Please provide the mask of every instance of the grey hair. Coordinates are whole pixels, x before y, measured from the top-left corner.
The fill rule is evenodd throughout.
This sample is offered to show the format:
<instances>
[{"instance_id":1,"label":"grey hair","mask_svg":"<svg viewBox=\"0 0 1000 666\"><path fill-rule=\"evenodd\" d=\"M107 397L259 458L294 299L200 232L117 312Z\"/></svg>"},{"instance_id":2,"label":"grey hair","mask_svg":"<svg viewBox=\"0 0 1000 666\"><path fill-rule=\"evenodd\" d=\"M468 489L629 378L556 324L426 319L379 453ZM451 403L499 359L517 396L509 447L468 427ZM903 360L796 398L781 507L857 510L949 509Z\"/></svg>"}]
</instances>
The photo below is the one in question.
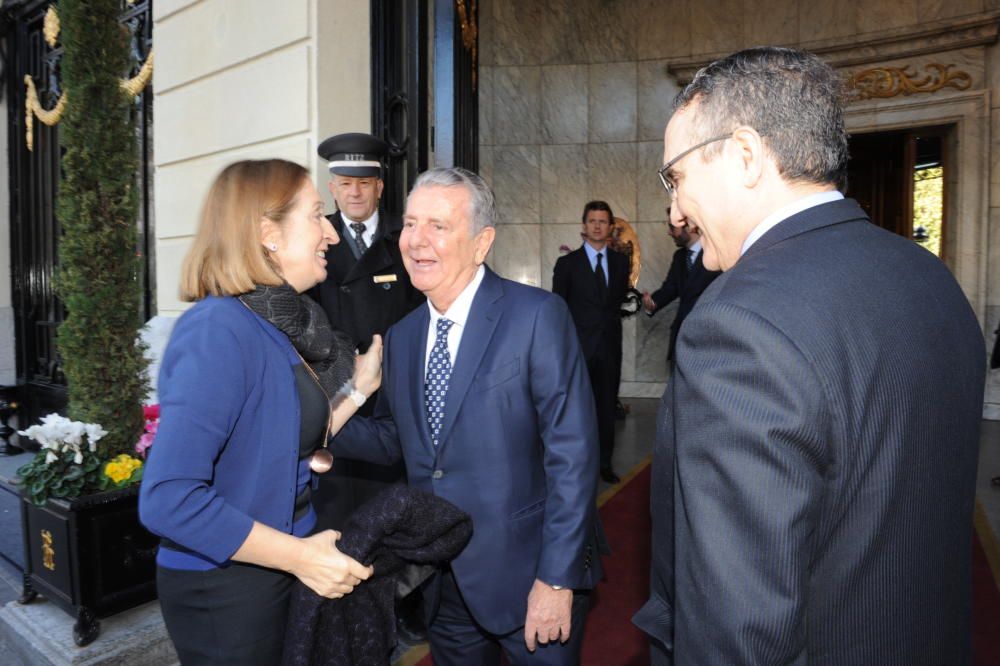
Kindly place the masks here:
<instances>
[{"instance_id":1,"label":"grey hair","mask_svg":"<svg viewBox=\"0 0 1000 666\"><path fill-rule=\"evenodd\" d=\"M495 198L493 193L482 177L461 167L452 167L446 168L441 167L431 169L419 175L410 193L422 187L436 186L441 187L464 187L470 194L470 207L469 214L472 236L489 227L495 227L497 216Z\"/></svg>"},{"instance_id":2,"label":"grey hair","mask_svg":"<svg viewBox=\"0 0 1000 666\"><path fill-rule=\"evenodd\" d=\"M683 109L694 102L698 103L695 127L706 138L724 135L742 125L753 127L763 138L766 146L775 160L780 174L788 181L833 184L842 189L846 184L846 168L848 156L848 140L843 118L843 82L832 68L814 54L788 48L758 47L736 52L701 69L674 101L675 110ZM706 159L718 153L722 147L718 144L706 148Z\"/></svg>"}]
</instances>

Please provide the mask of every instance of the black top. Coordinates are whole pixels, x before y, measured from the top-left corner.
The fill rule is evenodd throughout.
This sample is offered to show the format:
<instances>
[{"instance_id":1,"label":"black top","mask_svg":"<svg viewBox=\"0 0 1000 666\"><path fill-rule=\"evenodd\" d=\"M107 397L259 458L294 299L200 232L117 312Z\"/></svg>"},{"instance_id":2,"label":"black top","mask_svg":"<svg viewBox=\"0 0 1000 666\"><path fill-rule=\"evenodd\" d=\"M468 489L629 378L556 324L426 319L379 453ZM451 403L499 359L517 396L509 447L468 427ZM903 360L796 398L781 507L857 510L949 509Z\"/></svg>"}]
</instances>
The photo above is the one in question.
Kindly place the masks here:
<instances>
[{"instance_id":1,"label":"black top","mask_svg":"<svg viewBox=\"0 0 1000 666\"><path fill-rule=\"evenodd\" d=\"M311 498L311 491L307 463L303 461L311 456L315 450L322 445L328 424L329 408L328 398L303 362L294 366L295 377L300 406L300 440L299 457L300 461L294 520L297 520L308 512Z\"/></svg>"}]
</instances>

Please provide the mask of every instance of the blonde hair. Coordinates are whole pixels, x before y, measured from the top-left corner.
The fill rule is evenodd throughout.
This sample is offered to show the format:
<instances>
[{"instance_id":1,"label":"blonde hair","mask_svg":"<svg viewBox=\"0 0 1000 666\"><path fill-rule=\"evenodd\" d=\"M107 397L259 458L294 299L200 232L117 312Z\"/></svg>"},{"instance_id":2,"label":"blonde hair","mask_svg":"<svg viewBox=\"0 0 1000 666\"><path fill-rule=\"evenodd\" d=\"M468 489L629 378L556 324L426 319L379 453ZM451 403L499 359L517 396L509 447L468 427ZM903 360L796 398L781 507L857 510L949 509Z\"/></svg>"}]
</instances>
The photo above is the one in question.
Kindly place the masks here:
<instances>
[{"instance_id":1,"label":"blonde hair","mask_svg":"<svg viewBox=\"0 0 1000 666\"><path fill-rule=\"evenodd\" d=\"M186 256L181 274L180 299L194 302L210 295L237 295L253 290L256 285L280 285L283 281L276 264L268 255L261 242L261 220L266 218L280 225L294 206L298 193L310 175L301 165L279 159L239 161L227 166L214 181L203 204L199 226L192 246Z\"/></svg>"}]
</instances>

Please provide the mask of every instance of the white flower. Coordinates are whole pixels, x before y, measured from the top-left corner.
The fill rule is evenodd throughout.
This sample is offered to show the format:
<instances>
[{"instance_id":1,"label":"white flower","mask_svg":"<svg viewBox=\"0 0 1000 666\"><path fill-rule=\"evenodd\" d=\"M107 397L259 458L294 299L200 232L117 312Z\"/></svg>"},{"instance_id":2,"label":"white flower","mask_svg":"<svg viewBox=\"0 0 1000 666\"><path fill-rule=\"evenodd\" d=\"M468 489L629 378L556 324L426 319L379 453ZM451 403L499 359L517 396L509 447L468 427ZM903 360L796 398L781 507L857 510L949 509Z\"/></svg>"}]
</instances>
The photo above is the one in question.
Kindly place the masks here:
<instances>
[{"instance_id":1,"label":"white flower","mask_svg":"<svg viewBox=\"0 0 1000 666\"><path fill-rule=\"evenodd\" d=\"M91 446L91 451L95 450L96 442L108 434L106 430L104 430L100 424L84 424L85 429Z\"/></svg>"},{"instance_id":2,"label":"white flower","mask_svg":"<svg viewBox=\"0 0 1000 666\"><path fill-rule=\"evenodd\" d=\"M75 454L74 459L74 463L79 465L83 463L83 454L79 451Z\"/></svg>"},{"instance_id":3,"label":"white flower","mask_svg":"<svg viewBox=\"0 0 1000 666\"><path fill-rule=\"evenodd\" d=\"M45 463L47 465L59 459L57 454L51 451L46 454Z\"/></svg>"}]
</instances>

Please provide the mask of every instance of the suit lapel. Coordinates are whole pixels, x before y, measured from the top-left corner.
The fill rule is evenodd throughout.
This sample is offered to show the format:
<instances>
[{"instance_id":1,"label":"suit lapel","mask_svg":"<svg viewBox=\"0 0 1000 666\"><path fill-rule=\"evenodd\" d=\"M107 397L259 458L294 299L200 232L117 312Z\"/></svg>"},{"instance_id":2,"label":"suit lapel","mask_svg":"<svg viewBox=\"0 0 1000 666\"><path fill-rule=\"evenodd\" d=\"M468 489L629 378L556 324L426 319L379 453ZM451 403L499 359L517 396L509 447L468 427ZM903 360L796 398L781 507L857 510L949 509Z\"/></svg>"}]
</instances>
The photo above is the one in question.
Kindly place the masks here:
<instances>
[{"instance_id":1,"label":"suit lapel","mask_svg":"<svg viewBox=\"0 0 1000 666\"><path fill-rule=\"evenodd\" d=\"M450 378L445 405L445 413L439 436L438 455L448 443L449 435L471 386L474 376L481 363L502 313L501 301L503 294L500 279L487 267L486 272L472 304Z\"/></svg>"},{"instance_id":2,"label":"suit lapel","mask_svg":"<svg viewBox=\"0 0 1000 666\"><path fill-rule=\"evenodd\" d=\"M768 248L792 237L820 228L846 222L860 220L868 220L868 216L856 201L852 199L842 199L809 208L782 221L769 230L748 249L743 257L747 257L764 251Z\"/></svg>"}]
</instances>

